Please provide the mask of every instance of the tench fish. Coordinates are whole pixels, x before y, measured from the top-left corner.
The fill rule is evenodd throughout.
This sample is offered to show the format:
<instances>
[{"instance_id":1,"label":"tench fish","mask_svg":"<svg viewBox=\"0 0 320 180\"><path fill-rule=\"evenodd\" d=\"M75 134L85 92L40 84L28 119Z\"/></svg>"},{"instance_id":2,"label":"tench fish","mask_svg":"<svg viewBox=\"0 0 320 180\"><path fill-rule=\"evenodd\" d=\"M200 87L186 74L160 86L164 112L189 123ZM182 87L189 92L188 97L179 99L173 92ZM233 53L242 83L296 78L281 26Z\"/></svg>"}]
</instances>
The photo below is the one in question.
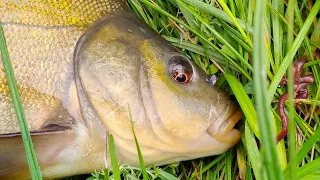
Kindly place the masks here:
<instances>
[{"instance_id":1,"label":"tench fish","mask_svg":"<svg viewBox=\"0 0 320 180\"><path fill-rule=\"evenodd\" d=\"M219 89L207 82L205 74L187 57L183 55L133 14L122 1L114 0L0 0L0 19L3 26L16 80L39 163L44 178L56 178L93 172L110 166L107 137L109 133L114 136L119 163L123 164L140 165L131 127L129 112L130 107L135 131L146 165L159 165L223 153L239 141L240 133L234 126L242 116L239 106L229 98L225 91ZM30 177L16 116L11 100L3 66L1 64L0 78L0 179L21 179Z\"/></svg>"}]
</instances>

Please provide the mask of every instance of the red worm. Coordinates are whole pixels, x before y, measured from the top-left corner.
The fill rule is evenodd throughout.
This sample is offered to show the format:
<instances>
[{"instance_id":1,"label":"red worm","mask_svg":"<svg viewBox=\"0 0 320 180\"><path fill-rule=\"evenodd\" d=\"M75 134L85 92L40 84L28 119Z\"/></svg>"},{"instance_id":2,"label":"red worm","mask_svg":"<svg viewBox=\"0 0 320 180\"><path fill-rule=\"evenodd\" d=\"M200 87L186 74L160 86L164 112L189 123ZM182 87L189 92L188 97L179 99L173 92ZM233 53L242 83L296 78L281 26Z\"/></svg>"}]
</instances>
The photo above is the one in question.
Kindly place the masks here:
<instances>
[{"instance_id":1,"label":"red worm","mask_svg":"<svg viewBox=\"0 0 320 180\"><path fill-rule=\"evenodd\" d=\"M294 98L303 99L307 98L308 96L308 92L306 88L306 87L314 82L314 76L311 74L302 76L302 66L309 60L306 58L300 58L296 60L295 61L293 65L294 81ZM282 121L282 129L280 133L278 134L277 138L277 142L278 142L284 138L287 134L288 123L288 119L284 109L285 102L288 98L288 93L286 92L279 98L278 109L280 117ZM317 49L314 53L312 58L317 59L320 53L320 49ZM284 76L281 81L282 86L283 85L287 83L287 80Z\"/></svg>"},{"instance_id":2,"label":"red worm","mask_svg":"<svg viewBox=\"0 0 320 180\"><path fill-rule=\"evenodd\" d=\"M288 122L287 117L285 113L284 106L285 102L288 98L288 93L284 93L280 98L279 100L278 107L280 117L282 121L282 129L280 133L278 134L277 139L277 143L284 138L287 134Z\"/></svg>"}]
</instances>

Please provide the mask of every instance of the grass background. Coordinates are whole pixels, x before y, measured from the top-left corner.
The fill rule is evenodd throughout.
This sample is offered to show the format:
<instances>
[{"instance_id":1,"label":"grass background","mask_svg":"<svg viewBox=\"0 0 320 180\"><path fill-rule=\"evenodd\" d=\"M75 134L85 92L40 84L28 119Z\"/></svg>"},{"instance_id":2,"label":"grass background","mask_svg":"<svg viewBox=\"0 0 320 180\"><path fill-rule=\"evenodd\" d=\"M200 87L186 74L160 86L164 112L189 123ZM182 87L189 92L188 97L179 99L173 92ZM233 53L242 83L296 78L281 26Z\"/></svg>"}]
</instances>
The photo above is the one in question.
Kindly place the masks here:
<instances>
[{"instance_id":1,"label":"grass background","mask_svg":"<svg viewBox=\"0 0 320 180\"><path fill-rule=\"evenodd\" d=\"M305 179L313 179L320 178L319 140L320 136L320 131L316 128L319 122L319 60L313 59L312 54L320 44L320 26L319 17L320 1L305 0L301 1L284 1L280 0L268 1L242 0L126 0L129 7L143 20L172 44L193 60L208 74L214 74L219 77L218 86L229 91L231 96L235 96L245 115L242 121L237 125L242 133L241 142L225 153L221 155L172 164L166 166L143 168L147 173L148 177L142 175L141 168L125 165L120 166L121 179L173 179L172 175L179 179ZM280 79L288 71L288 79L292 81L292 74L287 70L292 68L292 63L296 58L305 56L311 59L304 67L305 73L313 73L317 82L308 87L309 98L297 102L291 101L287 105L289 120L289 136L276 145L276 135L281 129L281 122L277 108L277 102L280 95L289 90L292 99L293 84L289 83L288 87L279 86ZM94 173L89 179L104 179L107 173L108 178L114 178L111 169L106 171Z\"/></svg>"},{"instance_id":2,"label":"grass background","mask_svg":"<svg viewBox=\"0 0 320 180\"><path fill-rule=\"evenodd\" d=\"M316 179L320 179L320 166L319 149L320 128L316 128L319 123L319 84L320 80L319 59L313 59L312 54L320 44L320 24L319 17L320 1L312 0L270 0L264 1L258 0L125 0L129 7L143 20L183 53L194 61L208 74L216 74L219 78L216 85L229 91L231 96L235 96L245 115L242 121L237 125L242 133L241 141L237 145L221 155L172 164L160 167L144 167L143 158L139 153L141 167L134 167L127 165L117 166L113 143L109 144L113 163L112 168L99 172L93 173L91 177L77 176L67 179L192 179ZM296 101L292 99L293 79L291 71L293 60L303 56L308 57L311 61L304 65L304 71L315 75L315 83L308 87L309 93L308 99ZM277 103L280 95L289 90L289 101L286 105L289 116L289 136L276 145L276 134L281 130L281 121L278 114ZM24 136L32 174L37 179L41 179L28 134ZM23 111L13 84L11 94L16 101L17 115L21 117L21 127L26 131L23 121ZM2 60L7 59L3 34L0 34ZM279 82L286 73L290 83L285 87L279 86ZM10 61L7 61L6 73L13 82L13 74L10 69ZM112 135L108 141L113 142Z\"/></svg>"}]
</instances>

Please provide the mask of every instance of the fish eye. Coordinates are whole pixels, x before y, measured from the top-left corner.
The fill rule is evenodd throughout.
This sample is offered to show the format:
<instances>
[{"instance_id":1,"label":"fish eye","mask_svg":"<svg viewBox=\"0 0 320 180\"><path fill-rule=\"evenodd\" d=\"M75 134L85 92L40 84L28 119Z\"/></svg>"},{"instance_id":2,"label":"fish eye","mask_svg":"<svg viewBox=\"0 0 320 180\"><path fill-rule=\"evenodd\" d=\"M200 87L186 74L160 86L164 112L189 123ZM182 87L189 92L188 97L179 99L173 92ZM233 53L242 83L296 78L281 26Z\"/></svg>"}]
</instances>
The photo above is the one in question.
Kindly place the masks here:
<instances>
[{"instance_id":1,"label":"fish eye","mask_svg":"<svg viewBox=\"0 0 320 180\"><path fill-rule=\"evenodd\" d=\"M188 74L184 72L181 73L180 71L180 73L176 72L174 72L172 76L175 80L181 83L187 83L189 80L190 79Z\"/></svg>"},{"instance_id":2,"label":"fish eye","mask_svg":"<svg viewBox=\"0 0 320 180\"><path fill-rule=\"evenodd\" d=\"M174 80L180 83L186 83L190 82L191 78L192 78L193 70L192 66L186 57L185 57L181 55L175 55L171 56L168 63L168 67L169 73Z\"/></svg>"}]
</instances>

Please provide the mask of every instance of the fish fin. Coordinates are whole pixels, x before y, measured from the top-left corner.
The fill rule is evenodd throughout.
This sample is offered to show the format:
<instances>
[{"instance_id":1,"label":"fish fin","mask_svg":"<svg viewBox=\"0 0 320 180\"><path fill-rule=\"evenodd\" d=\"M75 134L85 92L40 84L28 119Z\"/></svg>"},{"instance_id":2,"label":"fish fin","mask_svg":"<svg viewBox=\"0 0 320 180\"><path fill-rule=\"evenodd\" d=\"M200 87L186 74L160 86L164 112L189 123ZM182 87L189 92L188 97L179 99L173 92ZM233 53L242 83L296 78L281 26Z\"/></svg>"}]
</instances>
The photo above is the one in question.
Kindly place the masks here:
<instances>
[{"instance_id":1,"label":"fish fin","mask_svg":"<svg viewBox=\"0 0 320 180\"><path fill-rule=\"evenodd\" d=\"M63 152L63 148L68 144L69 144L75 139L75 135L74 130L70 127L64 125L54 124L50 124L36 131L31 132L31 137L35 148L36 154L41 170L54 166L61 161L61 156ZM28 166L24 148L21 135L20 133L12 133L8 134L0 134L0 179L30 179L30 174Z\"/></svg>"}]
</instances>

